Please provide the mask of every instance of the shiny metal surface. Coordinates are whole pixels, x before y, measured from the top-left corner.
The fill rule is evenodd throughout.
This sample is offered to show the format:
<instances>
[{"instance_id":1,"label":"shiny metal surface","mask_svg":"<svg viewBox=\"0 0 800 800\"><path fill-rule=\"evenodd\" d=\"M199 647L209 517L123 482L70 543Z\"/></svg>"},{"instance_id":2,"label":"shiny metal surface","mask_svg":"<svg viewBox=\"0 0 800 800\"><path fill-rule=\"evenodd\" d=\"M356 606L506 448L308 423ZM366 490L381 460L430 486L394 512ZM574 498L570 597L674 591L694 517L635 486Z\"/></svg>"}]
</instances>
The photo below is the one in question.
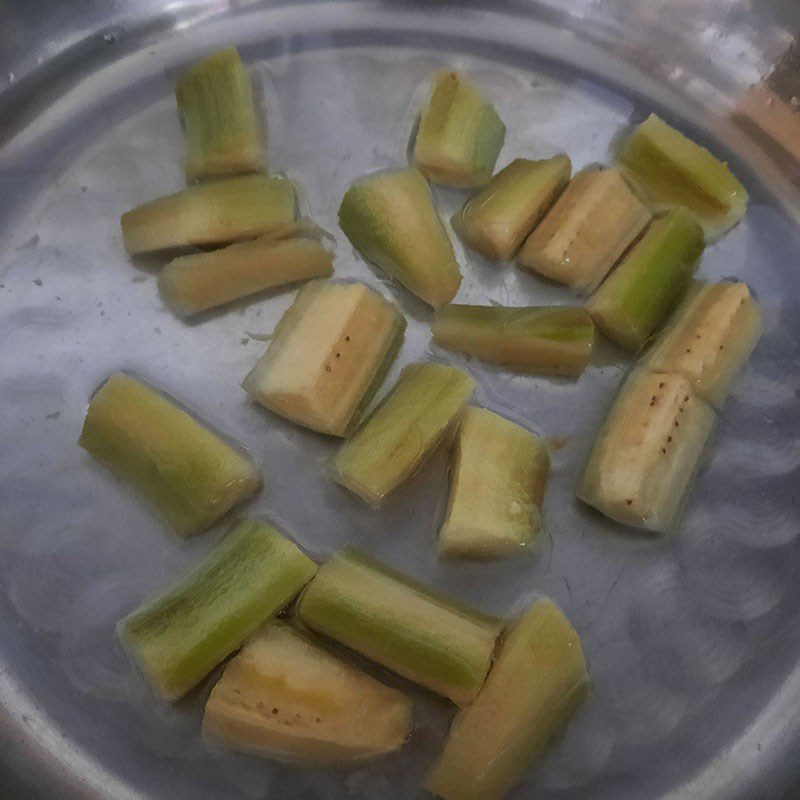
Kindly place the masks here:
<instances>
[{"instance_id":1,"label":"shiny metal surface","mask_svg":"<svg viewBox=\"0 0 800 800\"><path fill-rule=\"evenodd\" d=\"M578 800L751 800L800 797L800 493L800 94L797 4L714 0L550 0L488 3L318 2L28 0L0 4L0 608L0 797L122 800L412 798L440 743L449 710L421 696L415 734L402 756L353 772L302 771L205 750L197 731L204 689L173 709L159 704L132 673L113 636L117 618L211 548L225 527L185 543L172 538L142 505L75 446L90 392L113 368L130 368L146 375L255 452L269 486L248 509L277 518L320 557L347 542L362 545L381 558L495 613L510 613L538 591L554 596L583 635L595 687L592 697L566 734L512 796ZM526 560L485 564L438 563L432 546L445 480L442 455L380 512L369 512L324 476L333 443L252 408L237 384L266 345L250 336L268 332L292 296L280 293L185 326L159 303L152 268L126 260L117 219L129 207L182 186L182 142L171 93L175 73L201 53L235 42L262 77L271 128L270 163L303 183L311 216L333 232L342 191L356 175L403 161L416 87L434 66L448 62L475 73L489 89L510 129L500 160L568 151L576 166L609 159L613 140L622 128L654 109L727 157L752 194L747 220L707 252L700 271L705 277L740 276L754 287L765 309L767 332L727 406L679 530L660 539L627 532L580 507L571 498L577 473L629 360L608 346L579 382L512 376L431 348L426 309L364 266L339 234L337 274L360 277L398 298L409 316L409 334L397 366L428 356L466 365L479 380L478 401L561 441L546 503L546 537ZM460 301L565 302L570 295L518 271L488 264L458 248L465 275ZM440 191L440 207L448 218L463 195Z\"/></svg>"}]
</instances>

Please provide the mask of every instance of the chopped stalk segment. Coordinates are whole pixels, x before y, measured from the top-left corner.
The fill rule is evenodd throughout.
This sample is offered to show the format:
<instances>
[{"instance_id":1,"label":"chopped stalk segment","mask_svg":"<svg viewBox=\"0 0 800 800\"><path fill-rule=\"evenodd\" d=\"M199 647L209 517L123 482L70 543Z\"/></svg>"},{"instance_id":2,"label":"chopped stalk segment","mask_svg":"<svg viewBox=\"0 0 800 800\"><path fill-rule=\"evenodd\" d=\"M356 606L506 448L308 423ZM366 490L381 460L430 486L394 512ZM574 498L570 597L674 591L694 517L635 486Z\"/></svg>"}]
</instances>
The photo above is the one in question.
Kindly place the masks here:
<instances>
[{"instance_id":1,"label":"chopped stalk segment","mask_svg":"<svg viewBox=\"0 0 800 800\"><path fill-rule=\"evenodd\" d=\"M563 154L550 159L536 161L517 158L494 176L486 187L468 201L459 213L453 217L453 225L463 240L489 260L507 260L512 258L526 238L554 202L569 180L571 171L571 160Z\"/></svg>"},{"instance_id":2,"label":"chopped stalk segment","mask_svg":"<svg viewBox=\"0 0 800 800\"><path fill-rule=\"evenodd\" d=\"M555 733L564 726L580 705L588 692L589 680L578 635L560 610L550 600L542 599L535 603L508 632L484 686L473 703L458 713L452 723L444 750L427 778L426 789L444 800L500 800L518 781L527 767L544 749Z\"/></svg>"},{"instance_id":3,"label":"chopped stalk segment","mask_svg":"<svg viewBox=\"0 0 800 800\"><path fill-rule=\"evenodd\" d=\"M261 485L261 477L252 462L214 433L155 390L120 372L109 378L91 400L80 438L79 444L118 477L128 482L151 503L177 533L187 535L206 529Z\"/></svg>"},{"instance_id":4,"label":"chopped stalk segment","mask_svg":"<svg viewBox=\"0 0 800 800\"><path fill-rule=\"evenodd\" d=\"M285 623L274 622L259 632L228 665L209 697L203 719L203 732L213 740L239 751L312 766L350 764L378 757L399 749L410 733L413 704L404 694L383 684L324 648Z\"/></svg>"},{"instance_id":5,"label":"chopped stalk segment","mask_svg":"<svg viewBox=\"0 0 800 800\"><path fill-rule=\"evenodd\" d=\"M295 229L295 194L293 185L288 179L276 176L248 175L202 184L144 204L124 214L121 219L123 238L126 251L131 254L197 245L216 245L278 232L285 233Z\"/></svg>"},{"instance_id":6,"label":"chopped stalk segment","mask_svg":"<svg viewBox=\"0 0 800 800\"><path fill-rule=\"evenodd\" d=\"M686 206L699 218L708 240L712 241L737 224L745 213L748 200L747 192L725 163L721 162L705 148L697 144L653 114L644 122L638 126L622 148L619 159L625 175L645 199L657 209L678 205Z\"/></svg>"},{"instance_id":7,"label":"chopped stalk segment","mask_svg":"<svg viewBox=\"0 0 800 800\"><path fill-rule=\"evenodd\" d=\"M632 350L639 350L660 326L666 317L687 290L704 250L703 232L691 214L685 208L677 208L653 221L642 238L629 252L615 270L588 301L587 308L595 323L605 335L622 346Z\"/></svg>"},{"instance_id":8,"label":"chopped stalk segment","mask_svg":"<svg viewBox=\"0 0 800 800\"><path fill-rule=\"evenodd\" d=\"M494 109L479 89L458 72L444 72L437 77L427 106L421 114L414 149L414 165L434 182L450 186L465 188L482 185L491 177L497 157L504 141L506 128Z\"/></svg>"},{"instance_id":9,"label":"chopped stalk segment","mask_svg":"<svg viewBox=\"0 0 800 800\"><path fill-rule=\"evenodd\" d=\"M293 238L277 241L267 236L248 241L235 243L218 250L179 257L170 262L159 275L159 288L166 303L178 316L185 317L269 289L308 279L332 275L333 254L318 241L308 238Z\"/></svg>"},{"instance_id":10,"label":"chopped stalk segment","mask_svg":"<svg viewBox=\"0 0 800 800\"><path fill-rule=\"evenodd\" d=\"M549 473L549 456L545 443L541 438L508 420L485 409L468 408L461 421L456 441L455 460L452 470L447 516L440 532L439 551L448 555L482 557L489 558L521 554L541 529L541 511Z\"/></svg>"},{"instance_id":11,"label":"chopped stalk segment","mask_svg":"<svg viewBox=\"0 0 800 800\"><path fill-rule=\"evenodd\" d=\"M594 323L584 308L558 306L511 308L496 306L476 306L449 304L437 312L432 328L434 340L441 346L464 353L488 362L497 363L517 371L551 375L578 376L590 361L594 343Z\"/></svg>"},{"instance_id":12,"label":"chopped stalk segment","mask_svg":"<svg viewBox=\"0 0 800 800\"><path fill-rule=\"evenodd\" d=\"M259 130L251 83L237 50L230 48L211 55L193 66L181 79L176 90L178 108L184 123L188 152L186 172L188 180L201 180L262 171Z\"/></svg>"},{"instance_id":13,"label":"chopped stalk segment","mask_svg":"<svg viewBox=\"0 0 800 800\"><path fill-rule=\"evenodd\" d=\"M691 381L697 394L717 408L721 408L735 379L754 348L761 334L761 311L745 283L709 283L696 281L684 301L675 312L671 320L647 356L645 364L648 369L658 372L675 372L683 375Z\"/></svg>"},{"instance_id":14,"label":"chopped stalk segment","mask_svg":"<svg viewBox=\"0 0 800 800\"><path fill-rule=\"evenodd\" d=\"M627 525L662 532L670 528L679 513L706 441L714 425L714 411L694 394L690 381L677 374L653 373L638 369L625 382L594 445L578 493L579 498L611 518Z\"/></svg>"},{"instance_id":15,"label":"chopped stalk segment","mask_svg":"<svg viewBox=\"0 0 800 800\"><path fill-rule=\"evenodd\" d=\"M277 326L268 350L241 384L252 399L278 414L314 430L337 436L345 436L352 430L382 381L402 344L406 322L398 308L361 283L341 284L317 280L302 289Z\"/></svg>"},{"instance_id":16,"label":"chopped stalk segment","mask_svg":"<svg viewBox=\"0 0 800 800\"><path fill-rule=\"evenodd\" d=\"M428 304L436 308L450 301L460 288L461 276L449 238L437 214L429 186L420 172L412 168L369 176L349 188L342 201L339 211L340 227L363 257L383 270Z\"/></svg>"},{"instance_id":17,"label":"chopped stalk segment","mask_svg":"<svg viewBox=\"0 0 800 800\"><path fill-rule=\"evenodd\" d=\"M567 285L574 290L583 293L591 292L605 277L613 266L650 220L650 213L629 189L619 174L613 169L588 169L577 174L540 224L527 239L520 252L518 259L519 264L548 278Z\"/></svg>"},{"instance_id":18,"label":"chopped stalk segment","mask_svg":"<svg viewBox=\"0 0 800 800\"><path fill-rule=\"evenodd\" d=\"M475 388L475 380L460 370L440 364L412 364L403 370L395 387L339 451L333 463L334 476L336 480L371 504L378 505L393 491L415 473L441 440L448 434L461 415Z\"/></svg>"},{"instance_id":19,"label":"chopped stalk segment","mask_svg":"<svg viewBox=\"0 0 800 800\"><path fill-rule=\"evenodd\" d=\"M166 700L177 700L196 685L218 664L234 651L262 624L291 601L316 573L317 565L272 526L261 522L244 522L237 526L206 558L179 583L162 596L143 606L119 623L118 631L121 641L140 663L152 684Z\"/></svg>"},{"instance_id":20,"label":"chopped stalk segment","mask_svg":"<svg viewBox=\"0 0 800 800\"><path fill-rule=\"evenodd\" d=\"M415 682L462 705L470 702L480 690L491 662L500 623L437 594L423 586L356 551L347 551L326 562L298 601L297 614L306 625Z\"/></svg>"}]
</instances>

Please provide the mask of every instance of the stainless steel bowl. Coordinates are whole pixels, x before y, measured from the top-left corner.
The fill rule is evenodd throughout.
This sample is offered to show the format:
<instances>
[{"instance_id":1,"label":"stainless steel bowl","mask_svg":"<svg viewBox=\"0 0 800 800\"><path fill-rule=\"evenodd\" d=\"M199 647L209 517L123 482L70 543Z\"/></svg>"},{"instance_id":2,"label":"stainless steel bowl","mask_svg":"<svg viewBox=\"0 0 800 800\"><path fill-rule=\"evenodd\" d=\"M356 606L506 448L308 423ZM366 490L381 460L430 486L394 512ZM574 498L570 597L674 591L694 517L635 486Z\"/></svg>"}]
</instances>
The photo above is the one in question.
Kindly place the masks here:
<instances>
[{"instance_id":1,"label":"stainless steel bowl","mask_svg":"<svg viewBox=\"0 0 800 800\"><path fill-rule=\"evenodd\" d=\"M538 0L490 3L95 0L0 0L0 669L0 798L155 800L259 798L408 798L418 796L423 773L438 749L450 711L421 695L414 736L401 756L353 772L303 771L205 749L198 734L204 689L172 709L159 704L131 671L114 638L115 620L211 547L223 529L184 543L171 538L143 506L86 458L75 445L89 394L113 368L128 367L148 375L254 451L267 473L268 489L249 510L275 517L320 557L350 542L489 611L507 614L538 592L555 596L583 635L594 681L594 694L565 735L511 797L629 800L770 800L800 797L800 492L800 7L796 4L726 0ZM741 276L754 287L766 311L765 335L726 409L679 530L667 538L648 538L627 532L574 504L573 485L594 433L630 360L609 346L579 382L518 378L469 362L480 384L478 400L564 443L554 454L545 541L526 560L485 564L438 563L432 544L445 483L443 456L381 512L368 512L328 480L323 469L333 444L250 408L237 384L265 345L253 336L270 330L291 297L280 293L188 326L174 319L158 300L152 270L129 263L122 251L117 216L134 205L182 186L182 141L171 95L175 74L199 55L232 42L258 67L269 113L272 165L302 181L313 218L335 232L338 200L354 176L404 160L415 88L437 63L454 63L477 74L494 96L510 130L501 159L568 151L577 165L608 160L614 138L628 125L654 109L725 157L746 182L753 201L746 221L708 251L700 271L710 277ZM569 294L458 250L467 275L460 298L478 302L557 302ZM420 357L465 362L430 346L427 313L389 284L409 315L409 335L397 368ZM380 283L340 237L336 272ZM439 191L438 200L448 217L462 196Z\"/></svg>"}]
</instances>

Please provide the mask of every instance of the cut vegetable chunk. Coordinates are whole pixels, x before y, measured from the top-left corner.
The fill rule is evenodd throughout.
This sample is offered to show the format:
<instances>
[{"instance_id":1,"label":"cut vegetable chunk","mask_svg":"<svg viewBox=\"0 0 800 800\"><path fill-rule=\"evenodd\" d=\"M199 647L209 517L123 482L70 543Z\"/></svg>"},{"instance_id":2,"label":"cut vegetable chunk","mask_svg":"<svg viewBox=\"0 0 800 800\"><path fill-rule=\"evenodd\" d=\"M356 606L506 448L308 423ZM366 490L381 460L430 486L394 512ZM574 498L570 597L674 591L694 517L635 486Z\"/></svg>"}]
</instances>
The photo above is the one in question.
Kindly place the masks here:
<instances>
[{"instance_id":1,"label":"cut vegetable chunk","mask_svg":"<svg viewBox=\"0 0 800 800\"><path fill-rule=\"evenodd\" d=\"M704 249L703 232L691 214L684 208L677 208L652 222L644 235L587 303L587 309L598 327L607 337L630 350L639 350L660 326L669 313L687 291Z\"/></svg>"},{"instance_id":2,"label":"cut vegetable chunk","mask_svg":"<svg viewBox=\"0 0 800 800\"><path fill-rule=\"evenodd\" d=\"M594 344L594 323L584 308L558 306L511 308L496 306L475 306L451 304L437 311L432 328L434 340L441 346L519 371L551 375L578 376L589 362Z\"/></svg>"},{"instance_id":3,"label":"cut vegetable chunk","mask_svg":"<svg viewBox=\"0 0 800 800\"><path fill-rule=\"evenodd\" d=\"M453 217L453 226L465 242L489 260L507 260L511 258L564 188L569 180L571 171L571 161L565 154L549 159L536 161L517 158L494 176L486 187L467 202L460 212Z\"/></svg>"},{"instance_id":4,"label":"cut vegetable chunk","mask_svg":"<svg viewBox=\"0 0 800 800\"><path fill-rule=\"evenodd\" d=\"M186 172L188 180L201 180L262 171L259 129L251 83L237 49L230 48L211 55L193 66L181 79L176 90L178 108L183 120L188 152Z\"/></svg>"},{"instance_id":5,"label":"cut vegetable chunk","mask_svg":"<svg viewBox=\"0 0 800 800\"><path fill-rule=\"evenodd\" d=\"M109 378L91 400L80 438L79 444L118 477L128 482L155 507L177 533L187 535L207 528L261 485L261 477L252 462L218 436L155 390L122 373L116 373Z\"/></svg>"},{"instance_id":6,"label":"cut vegetable chunk","mask_svg":"<svg viewBox=\"0 0 800 800\"><path fill-rule=\"evenodd\" d=\"M722 407L733 383L755 346L761 334L761 311L745 283L709 283L696 281L685 299L647 356L646 365L651 371L680 373L691 381L697 394L717 408Z\"/></svg>"},{"instance_id":7,"label":"cut vegetable chunk","mask_svg":"<svg viewBox=\"0 0 800 800\"><path fill-rule=\"evenodd\" d=\"M582 293L592 291L601 281L650 220L650 213L629 189L619 174L613 169L588 169L577 174L540 224L527 239L520 252L518 259L519 264Z\"/></svg>"},{"instance_id":8,"label":"cut vegetable chunk","mask_svg":"<svg viewBox=\"0 0 800 800\"><path fill-rule=\"evenodd\" d=\"M267 351L241 384L252 399L278 414L314 430L343 437L353 428L385 376L402 344L406 322L398 308L361 283L343 284L315 281L302 289L279 323Z\"/></svg>"},{"instance_id":9,"label":"cut vegetable chunk","mask_svg":"<svg viewBox=\"0 0 800 800\"><path fill-rule=\"evenodd\" d=\"M317 567L300 549L267 523L251 521L239 524L206 558L179 583L165 594L142 607L120 622L118 630L121 641L140 663L152 684L166 700L176 700L190 690L269 618L289 603L315 574Z\"/></svg>"},{"instance_id":10,"label":"cut vegetable chunk","mask_svg":"<svg viewBox=\"0 0 800 800\"><path fill-rule=\"evenodd\" d=\"M265 290L313 278L332 275L333 253L316 240L305 238L291 238L276 242L270 235L249 241L236 243L215 251L178 257L165 266L159 277L159 289L167 305L179 316L189 316Z\"/></svg>"},{"instance_id":11,"label":"cut vegetable chunk","mask_svg":"<svg viewBox=\"0 0 800 800\"><path fill-rule=\"evenodd\" d=\"M732 227L745 215L748 199L747 192L725 163L721 162L705 148L697 144L652 113L647 120L638 126L622 148L619 159L626 176L645 199L658 209L678 205L687 206L703 224L707 240L713 241Z\"/></svg>"},{"instance_id":12,"label":"cut vegetable chunk","mask_svg":"<svg viewBox=\"0 0 800 800\"><path fill-rule=\"evenodd\" d=\"M350 187L344 197L339 210L339 222L343 231L362 256L396 279L414 294L435 308L449 302L459 290L461 275L450 240L436 212L430 188L421 173L414 169L380 173L366 178Z\"/></svg>"},{"instance_id":13,"label":"cut vegetable chunk","mask_svg":"<svg viewBox=\"0 0 800 800\"><path fill-rule=\"evenodd\" d=\"M589 682L579 637L562 612L550 600L542 599L535 603L507 634L484 687L474 702L457 714L451 726L444 750L428 777L426 787L431 793L445 800L499 800L521 777L526 768L542 751L550 740L575 712L587 694Z\"/></svg>"},{"instance_id":14,"label":"cut vegetable chunk","mask_svg":"<svg viewBox=\"0 0 800 800\"><path fill-rule=\"evenodd\" d=\"M421 114L415 144L413 157L415 166L432 180L441 184L462 188L481 185L489 180L505 137L505 125L479 89L461 74L452 71L441 73L435 81L428 104Z\"/></svg>"},{"instance_id":15,"label":"cut vegetable chunk","mask_svg":"<svg viewBox=\"0 0 800 800\"><path fill-rule=\"evenodd\" d=\"M239 751L307 765L343 765L378 757L399 749L410 733L413 704L404 694L383 684L324 648L285 623L275 622L260 631L228 665L209 697L203 719L203 731L211 739Z\"/></svg>"},{"instance_id":16,"label":"cut vegetable chunk","mask_svg":"<svg viewBox=\"0 0 800 800\"><path fill-rule=\"evenodd\" d=\"M483 615L445 598L359 552L350 549L323 564L314 580L302 594L297 606L297 614L306 625L417 683L462 705L471 701L481 688L490 665L500 624L496 619Z\"/></svg>"},{"instance_id":17,"label":"cut vegetable chunk","mask_svg":"<svg viewBox=\"0 0 800 800\"><path fill-rule=\"evenodd\" d=\"M695 395L689 380L677 374L653 373L637 369L625 382L593 447L578 493L579 498L611 518L627 525L662 532L670 528L678 516L704 447L715 422L714 411Z\"/></svg>"},{"instance_id":18,"label":"cut vegetable chunk","mask_svg":"<svg viewBox=\"0 0 800 800\"><path fill-rule=\"evenodd\" d=\"M439 364L413 364L405 368L392 391L346 443L342 446L333 463L334 476L337 481L373 505L377 505L401 484L413 475L442 439L448 434L463 412L475 388L475 382L470 376L458 369Z\"/></svg>"},{"instance_id":19,"label":"cut vegetable chunk","mask_svg":"<svg viewBox=\"0 0 800 800\"><path fill-rule=\"evenodd\" d=\"M124 214L121 223L125 249L130 254L196 245L224 244L269 233L290 232L295 226L295 194L293 185L288 179L276 176L249 175L202 184L144 204Z\"/></svg>"},{"instance_id":20,"label":"cut vegetable chunk","mask_svg":"<svg viewBox=\"0 0 800 800\"><path fill-rule=\"evenodd\" d=\"M488 558L522 554L541 529L541 510L549 473L549 457L546 445L541 438L512 422L488 410L471 407L464 413L457 436L447 515L440 532L439 551L448 555L481 557Z\"/></svg>"}]
</instances>

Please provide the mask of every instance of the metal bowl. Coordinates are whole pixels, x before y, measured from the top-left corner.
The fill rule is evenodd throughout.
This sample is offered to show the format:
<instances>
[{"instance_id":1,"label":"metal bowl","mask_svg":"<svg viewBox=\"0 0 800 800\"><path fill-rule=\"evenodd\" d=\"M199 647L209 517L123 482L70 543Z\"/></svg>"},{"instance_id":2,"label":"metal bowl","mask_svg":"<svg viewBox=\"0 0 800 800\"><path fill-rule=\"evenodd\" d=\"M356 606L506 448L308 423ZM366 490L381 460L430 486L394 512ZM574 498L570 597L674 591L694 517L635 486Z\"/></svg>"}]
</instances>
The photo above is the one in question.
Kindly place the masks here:
<instances>
[{"instance_id":1,"label":"metal bowl","mask_svg":"<svg viewBox=\"0 0 800 800\"><path fill-rule=\"evenodd\" d=\"M88 396L110 371L123 367L143 373L252 450L266 471L268 490L246 511L274 517L320 558L350 542L493 613L512 614L536 593L550 594L565 608L582 634L594 681L592 697L567 731L510 797L582 800L750 800L800 797L800 581L800 70L798 4L743 0L538 0L488 3L330 2L8 0L0 5L0 233L0 795L5 798L152 800L268 798L409 798L419 796L422 776L438 750L451 711L420 694L414 735L401 755L354 771L303 770L217 752L200 742L199 719L206 686L173 709L157 702L130 667L114 637L115 620L210 549L225 527L186 542L171 537L140 503L75 446ZM157 296L153 268L126 260L117 223L123 210L182 186L182 139L171 93L176 73L202 54L233 42L257 68L269 111L271 165L303 183L311 216L336 232L336 208L347 184L362 173L404 161L416 87L440 63L462 66L486 84L510 130L500 161L567 151L576 165L607 161L618 133L654 110L726 158L748 186L752 201L747 220L707 251L700 272L709 277L739 276L751 284L765 309L766 333L719 420L717 433L678 530L658 539L625 531L574 503L573 487L588 446L631 359L608 346L579 382L511 376L432 348L426 311L392 284L381 287L402 302L411 323L398 366L426 357L464 364L479 380L478 400L559 441L546 506L546 536L526 559L485 564L438 562L433 543L446 480L443 454L380 512L369 512L326 478L333 443L250 407L238 385L292 294L276 293L186 326L167 313ZM549 304L570 296L512 268L498 268L458 249L466 274L460 300ZM382 284L340 237L336 273ZM449 217L464 195L439 191L440 210Z\"/></svg>"}]
</instances>

